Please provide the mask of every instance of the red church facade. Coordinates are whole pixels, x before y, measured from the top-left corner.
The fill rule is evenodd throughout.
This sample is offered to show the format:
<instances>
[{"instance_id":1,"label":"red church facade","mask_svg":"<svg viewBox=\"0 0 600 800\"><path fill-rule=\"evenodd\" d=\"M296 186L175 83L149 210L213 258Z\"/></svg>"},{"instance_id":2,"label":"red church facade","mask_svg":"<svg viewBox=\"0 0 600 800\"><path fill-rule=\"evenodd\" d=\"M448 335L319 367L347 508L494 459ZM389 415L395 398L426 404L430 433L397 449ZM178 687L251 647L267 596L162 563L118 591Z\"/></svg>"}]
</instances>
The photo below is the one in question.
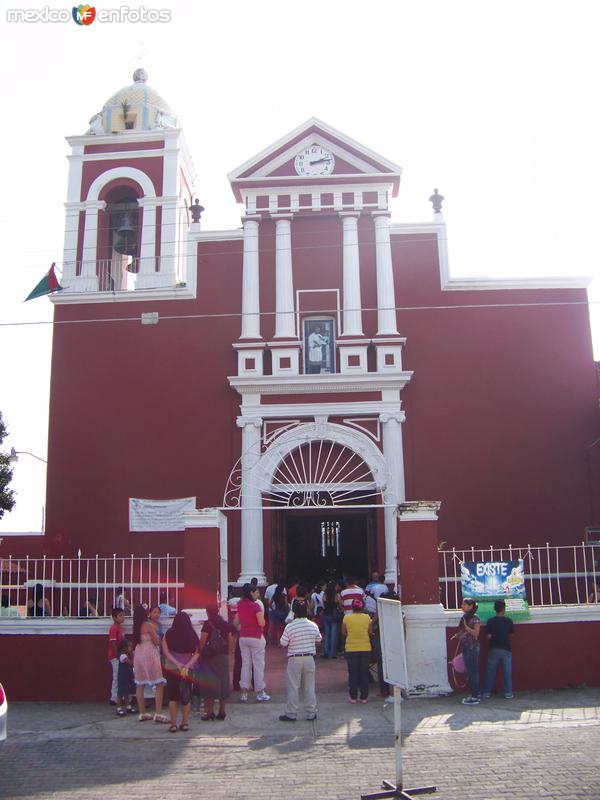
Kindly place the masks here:
<instances>
[{"instance_id":1,"label":"red church facade","mask_svg":"<svg viewBox=\"0 0 600 800\"><path fill-rule=\"evenodd\" d=\"M224 593L225 584L299 574L310 579L351 572L365 578L375 568L400 585L417 618L409 664L425 663L421 648L432 647L445 664L444 620L437 589L436 548L580 544L593 520L593 494L597 489L587 450L598 437L598 396L584 280L457 280L450 276L444 219L438 209L430 221L410 225L390 219L389 202L400 190L401 168L317 119L310 120L229 174L235 199L241 206L240 229L205 232L194 204L195 176L183 135L168 107L148 88L142 70L121 93L130 99L129 120L117 92L84 136L72 136L62 292L56 294L51 388L45 552L48 556L183 555L185 583L204 582L202 590ZM152 530L151 502L193 498L178 530ZM448 687L440 668L423 667L440 691ZM131 525L132 502L138 500L146 513L142 526Z\"/></svg>"}]
</instances>

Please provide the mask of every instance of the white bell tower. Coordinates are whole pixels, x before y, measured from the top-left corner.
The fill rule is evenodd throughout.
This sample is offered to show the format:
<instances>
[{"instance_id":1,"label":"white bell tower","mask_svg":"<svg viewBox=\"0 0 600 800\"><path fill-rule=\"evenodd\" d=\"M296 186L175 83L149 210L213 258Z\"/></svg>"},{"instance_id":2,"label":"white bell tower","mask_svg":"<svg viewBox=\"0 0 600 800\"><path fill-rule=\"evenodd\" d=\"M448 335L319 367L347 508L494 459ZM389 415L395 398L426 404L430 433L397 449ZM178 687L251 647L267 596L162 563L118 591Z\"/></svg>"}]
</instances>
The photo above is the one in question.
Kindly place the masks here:
<instances>
[{"instance_id":1,"label":"white bell tower","mask_svg":"<svg viewBox=\"0 0 600 800\"><path fill-rule=\"evenodd\" d=\"M138 68L133 75L133 83L120 89L109 98L100 112L94 115L85 134L66 138L70 146L62 283L65 291L52 299L58 303L153 299L177 296L187 297L195 295L196 266L189 240L195 173L178 120L162 97L148 85L146 71Z\"/></svg>"}]
</instances>

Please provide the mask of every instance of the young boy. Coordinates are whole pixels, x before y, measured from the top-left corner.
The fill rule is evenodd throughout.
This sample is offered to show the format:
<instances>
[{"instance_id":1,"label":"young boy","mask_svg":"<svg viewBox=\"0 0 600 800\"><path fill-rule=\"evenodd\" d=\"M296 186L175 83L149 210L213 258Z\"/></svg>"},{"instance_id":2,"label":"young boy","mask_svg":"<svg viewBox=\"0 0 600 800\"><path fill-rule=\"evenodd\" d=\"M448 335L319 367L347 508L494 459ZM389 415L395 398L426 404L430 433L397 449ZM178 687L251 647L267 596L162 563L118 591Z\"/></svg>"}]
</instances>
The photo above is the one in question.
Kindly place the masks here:
<instances>
[{"instance_id":1,"label":"young boy","mask_svg":"<svg viewBox=\"0 0 600 800\"><path fill-rule=\"evenodd\" d=\"M496 616L488 620L485 628L489 641L489 649L487 666L484 684L483 697L490 698L492 688L498 665L502 665L503 673L504 695L505 699L512 699L514 695L512 691L512 657L510 637L514 631L513 620L505 616L506 604L504 600L497 600L494 605Z\"/></svg>"},{"instance_id":2,"label":"young boy","mask_svg":"<svg viewBox=\"0 0 600 800\"><path fill-rule=\"evenodd\" d=\"M110 705L116 705L118 697L118 646L124 637L123 625L125 616L123 609L114 607L111 613L113 619L113 623L109 630L108 659L112 669L112 682L110 700Z\"/></svg>"}]
</instances>

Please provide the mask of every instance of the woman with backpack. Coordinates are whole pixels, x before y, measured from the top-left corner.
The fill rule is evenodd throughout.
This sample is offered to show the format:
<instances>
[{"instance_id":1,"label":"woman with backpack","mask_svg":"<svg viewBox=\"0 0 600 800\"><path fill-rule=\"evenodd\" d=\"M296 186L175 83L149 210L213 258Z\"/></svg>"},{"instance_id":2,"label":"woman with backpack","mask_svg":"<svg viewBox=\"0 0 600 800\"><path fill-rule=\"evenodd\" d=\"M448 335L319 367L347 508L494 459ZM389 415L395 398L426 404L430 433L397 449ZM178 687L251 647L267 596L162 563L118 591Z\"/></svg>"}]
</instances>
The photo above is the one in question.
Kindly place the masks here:
<instances>
[{"instance_id":1,"label":"woman with backpack","mask_svg":"<svg viewBox=\"0 0 600 800\"><path fill-rule=\"evenodd\" d=\"M233 650L233 635L235 631L234 626L219 615L217 604L207 604L207 618L202 627L200 639L200 651L202 663L202 684L199 692L204 701L204 715L200 718L204 721L216 720L221 721L226 719L225 702L230 696L229 665L229 655ZM214 700L219 700L219 712L215 716L214 709Z\"/></svg>"},{"instance_id":2,"label":"woman with backpack","mask_svg":"<svg viewBox=\"0 0 600 800\"><path fill-rule=\"evenodd\" d=\"M178 612L173 619L172 627L165 633L162 642L162 648L165 660L164 667L167 678L167 690L169 703L170 725L169 732L189 731L189 718L192 694L192 685L189 671L199 658L198 648L199 642L198 637L193 628L190 617L187 613ZM178 710L181 703L182 709L182 721L178 728L177 722Z\"/></svg>"}]
</instances>

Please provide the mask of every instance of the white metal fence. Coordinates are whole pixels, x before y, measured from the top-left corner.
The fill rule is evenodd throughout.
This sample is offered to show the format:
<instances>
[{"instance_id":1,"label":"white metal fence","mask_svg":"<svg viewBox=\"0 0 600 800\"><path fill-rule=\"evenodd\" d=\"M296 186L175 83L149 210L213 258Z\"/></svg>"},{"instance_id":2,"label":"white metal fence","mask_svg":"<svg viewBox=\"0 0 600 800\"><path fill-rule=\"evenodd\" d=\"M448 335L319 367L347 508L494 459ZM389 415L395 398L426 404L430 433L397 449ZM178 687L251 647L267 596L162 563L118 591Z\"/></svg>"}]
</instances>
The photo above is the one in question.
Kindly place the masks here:
<instances>
[{"instance_id":1,"label":"white metal fence","mask_svg":"<svg viewBox=\"0 0 600 800\"><path fill-rule=\"evenodd\" d=\"M1 616L109 617L114 606L124 607L127 614L138 602L150 607L165 601L178 609L182 587L182 557L169 556L149 556L73 558L15 558L11 556L0 558L0 594L2 598Z\"/></svg>"},{"instance_id":2,"label":"white metal fence","mask_svg":"<svg viewBox=\"0 0 600 800\"><path fill-rule=\"evenodd\" d=\"M577 605L600 602L600 543L582 543L577 545L559 546L552 545L515 547L511 545L504 547L457 549L439 551L440 601L447 609L459 609L462 601L460 564L464 561L502 561L523 559L527 599L530 606Z\"/></svg>"}]
</instances>

